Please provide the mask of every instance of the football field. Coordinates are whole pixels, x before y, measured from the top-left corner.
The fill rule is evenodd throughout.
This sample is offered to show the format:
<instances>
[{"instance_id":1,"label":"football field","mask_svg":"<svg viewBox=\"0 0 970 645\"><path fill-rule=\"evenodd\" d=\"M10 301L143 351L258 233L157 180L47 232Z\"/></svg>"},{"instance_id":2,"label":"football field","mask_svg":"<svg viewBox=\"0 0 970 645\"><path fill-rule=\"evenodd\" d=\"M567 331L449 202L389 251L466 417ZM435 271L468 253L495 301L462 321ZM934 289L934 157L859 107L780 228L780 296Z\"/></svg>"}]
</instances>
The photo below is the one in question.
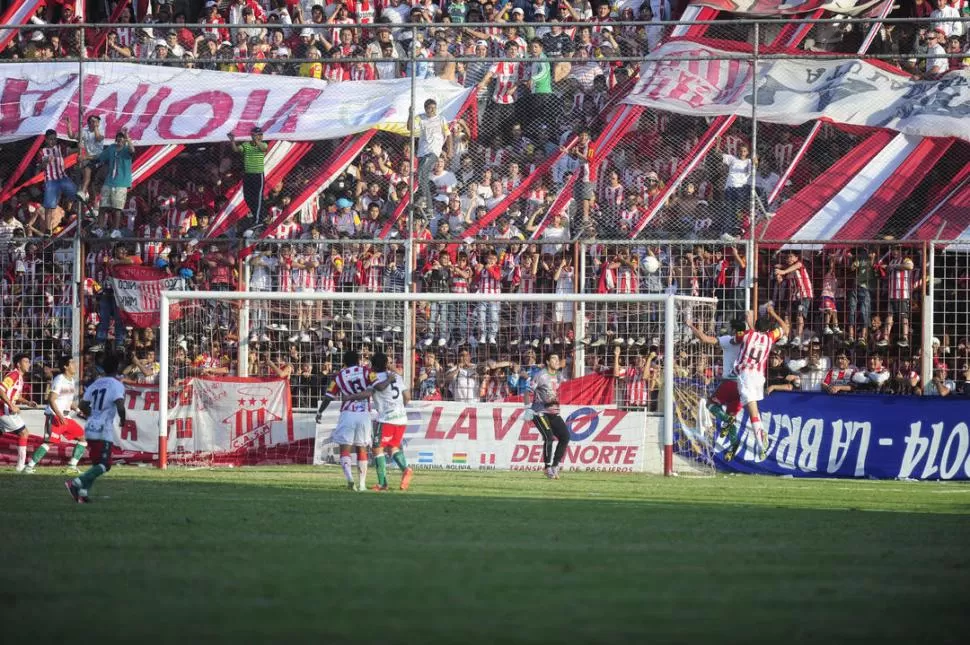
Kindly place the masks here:
<instances>
[{"instance_id":1,"label":"football field","mask_svg":"<svg viewBox=\"0 0 970 645\"><path fill-rule=\"evenodd\" d=\"M817 481L737 476L677 478L567 472L560 481L548 481L536 473L418 471L409 493L347 492L339 470L296 467L161 471L117 466L92 488L93 505L75 505L63 487L60 469L42 469L34 476L16 476L9 467L0 472L0 524L4 547L0 594L5 642L352 643L719 643L896 642L937 643L963 641L970 622L970 485L863 481Z\"/></svg>"}]
</instances>

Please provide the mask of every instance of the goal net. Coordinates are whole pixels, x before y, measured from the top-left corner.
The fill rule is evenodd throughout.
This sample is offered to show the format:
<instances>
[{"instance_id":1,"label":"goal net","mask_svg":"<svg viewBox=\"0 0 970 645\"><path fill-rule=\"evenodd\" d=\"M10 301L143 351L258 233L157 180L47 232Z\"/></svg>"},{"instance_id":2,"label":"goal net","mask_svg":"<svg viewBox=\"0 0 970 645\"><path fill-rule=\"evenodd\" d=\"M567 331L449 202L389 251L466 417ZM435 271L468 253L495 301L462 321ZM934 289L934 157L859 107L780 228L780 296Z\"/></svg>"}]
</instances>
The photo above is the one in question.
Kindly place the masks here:
<instances>
[{"instance_id":1,"label":"goal net","mask_svg":"<svg viewBox=\"0 0 970 645\"><path fill-rule=\"evenodd\" d=\"M685 322L690 321L714 335L717 304L714 299L669 294L481 293L376 293L350 290L339 292L167 292L163 294L161 399L165 449L170 464L211 465L222 463L333 463L335 454L329 436L340 406L329 406L320 425L315 422L315 411L331 378L342 366L346 352L353 349L365 364L373 353L382 351L404 376L413 396L405 447L408 459L418 467L466 469L539 469L538 435L521 416L523 393L549 354L560 357L560 398L572 438L563 466L567 470L713 473L713 427L705 427L697 412L720 376L714 347L698 342ZM278 384L288 391L282 400L252 394L255 387L265 394ZM192 432L185 436L191 418Z\"/></svg>"}]
</instances>

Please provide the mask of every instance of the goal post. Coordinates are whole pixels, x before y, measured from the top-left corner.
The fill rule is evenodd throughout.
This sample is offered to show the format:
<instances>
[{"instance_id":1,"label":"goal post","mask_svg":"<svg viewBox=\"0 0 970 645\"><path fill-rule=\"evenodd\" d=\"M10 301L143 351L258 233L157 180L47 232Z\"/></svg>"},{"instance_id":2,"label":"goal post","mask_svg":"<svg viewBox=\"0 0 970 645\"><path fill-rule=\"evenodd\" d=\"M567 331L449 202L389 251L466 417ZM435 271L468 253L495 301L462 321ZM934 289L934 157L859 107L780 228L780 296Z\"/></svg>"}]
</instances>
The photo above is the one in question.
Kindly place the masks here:
<instances>
[{"instance_id":1,"label":"goal post","mask_svg":"<svg viewBox=\"0 0 970 645\"><path fill-rule=\"evenodd\" d=\"M164 291L160 293L159 468L168 467L174 310L178 318L192 303L224 303L237 311L239 356L249 356L250 345L266 338L259 330L248 328L255 316L249 309L269 305L291 317L296 307L326 306L325 322L301 320L296 336L307 335L303 328L314 331L308 346L323 344L333 353L333 370L340 369L340 351L364 345L394 348L409 387L416 388L412 372L417 354L440 348L442 352L474 351L479 363L506 363L498 359L532 350L539 356L550 349L567 356L572 377L599 370L614 377L614 361L606 360L625 351L629 366L649 353L655 357L657 412L662 414L662 458L664 474L675 474L677 409L688 370L694 370L710 383L713 379L713 353L697 344L684 322L691 318L714 334L717 299L664 293L596 294L570 293L406 293L231 291ZM434 330L441 311L452 307L449 336ZM360 329L359 307L370 308L372 320L370 328ZM354 325L348 332L337 330L344 317ZM540 331L526 331L535 322L529 315L540 316ZM632 407L617 388L617 405ZM707 395L699 391L688 397L692 402ZM562 319L570 322L548 333ZM387 341L374 338L384 329ZM555 321L543 328L549 316ZM289 332L295 328L278 325Z\"/></svg>"}]
</instances>

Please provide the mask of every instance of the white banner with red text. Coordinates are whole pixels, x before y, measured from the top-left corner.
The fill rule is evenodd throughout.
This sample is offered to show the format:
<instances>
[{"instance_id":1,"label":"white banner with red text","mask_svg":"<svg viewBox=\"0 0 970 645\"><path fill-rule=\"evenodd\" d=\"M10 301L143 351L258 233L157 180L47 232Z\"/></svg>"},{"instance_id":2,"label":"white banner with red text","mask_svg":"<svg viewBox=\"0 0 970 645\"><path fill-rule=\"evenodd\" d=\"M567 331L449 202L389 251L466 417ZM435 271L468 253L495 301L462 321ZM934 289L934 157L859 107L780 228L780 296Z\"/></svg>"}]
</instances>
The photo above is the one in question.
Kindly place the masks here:
<instances>
[{"instance_id":1,"label":"white banner with red text","mask_svg":"<svg viewBox=\"0 0 970 645\"><path fill-rule=\"evenodd\" d=\"M225 72L128 63L84 62L84 115L101 114L105 132L111 136L124 126L137 145L225 141L228 133L247 138L252 127L261 126L267 139L305 141L338 138L375 128L403 134L407 132L411 97L411 78L333 83L307 78ZM66 117L77 119L79 75L75 63L21 64L0 64L0 143L42 134L50 127L66 138ZM426 99L437 100L439 112L451 121L471 91L453 82L439 79L416 80L415 96L420 114Z\"/></svg>"},{"instance_id":2,"label":"white banner with red text","mask_svg":"<svg viewBox=\"0 0 970 645\"><path fill-rule=\"evenodd\" d=\"M891 129L905 134L932 137L956 137L970 142L970 70L956 70L937 80L919 81L876 61L852 60L831 60L815 57L802 59L776 59L760 61L759 68L757 119L767 122L794 125L820 119L848 125ZM704 43L681 40L666 43L650 55L642 68L640 82L622 102L692 116L750 116L752 112L751 60L737 57L740 52L714 48Z\"/></svg>"},{"instance_id":3,"label":"white banner with red text","mask_svg":"<svg viewBox=\"0 0 970 645\"><path fill-rule=\"evenodd\" d=\"M157 268L137 265L120 265L112 267L110 279L114 290L114 298L124 324L139 328L158 327L160 323L160 295L163 290L184 290L184 280ZM170 317L174 320L180 317L180 303L176 302L170 307Z\"/></svg>"},{"instance_id":4,"label":"white banner with red text","mask_svg":"<svg viewBox=\"0 0 970 645\"><path fill-rule=\"evenodd\" d=\"M436 402L413 401L408 413L409 421L402 447L411 466L417 469L468 470L542 470L542 439L532 423L521 418L524 411L522 404ZM649 417L642 411L626 411L607 406L569 406L562 407L562 416L570 430L571 438L563 464L564 471L662 472L662 454L659 437L659 417ZM334 422L326 420L317 427L317 439L314 457L314 464L334 463L336 448L329 439Z\"/></svg>"}]
</instances>

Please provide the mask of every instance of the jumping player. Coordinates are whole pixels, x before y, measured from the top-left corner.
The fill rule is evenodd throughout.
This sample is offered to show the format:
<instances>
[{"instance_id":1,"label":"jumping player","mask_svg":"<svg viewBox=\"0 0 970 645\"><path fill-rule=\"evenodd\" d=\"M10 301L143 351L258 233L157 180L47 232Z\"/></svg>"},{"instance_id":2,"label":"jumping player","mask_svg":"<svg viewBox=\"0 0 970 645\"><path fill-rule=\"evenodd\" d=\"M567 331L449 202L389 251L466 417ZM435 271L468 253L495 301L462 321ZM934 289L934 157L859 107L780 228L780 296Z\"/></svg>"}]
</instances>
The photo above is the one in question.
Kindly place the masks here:
<instances>
[{"instance_id":1,"label":"jumping player","mask_svg":"<svg viewBox=\"0 0 970 645\"><path fill-rule=\"evenodd\" d=\"M402 471L401 490L408 490L414 472L408 465L401 445L406 428L407 420L406 406L410 403L410 395L401 376L397 373L388 369L388 357L379 351L371 357L372 370L368 376L370 387L367 393L353 396L356 400L372 396L379 416L373 442L378 481L373 491L388 491L385 450L389 448L391 457Z\"/></svg>"},{"instance_id":2,"label":"jumping player","mask_svg":"<svg viewBox=\"0 0 970 645\"><path fill-rule=\"evenodd\" d=\"M747 330L742 336L740 352L733 371L737 374L738 391L741 404L747 409L758 447L763 458L767 451L767 439L760 418L758 402L764 398L765 374L768 357L772 346L777 340L789 333L789 325L775 311L770 304L766 307L766 316L758 319L754 329Z\"/></svg>"},{"instance_id":3,"label":"jumping player","mask_svg":"<svg viewBox=\"0 0 970 645\"><path fill-rule=\"evenodd\" d=\"M558 371L560 367L560 360L558 354L550 353L544 358L545 368L537 373L531 378L526 392L523 398L527 409L523 417L526 421L532 420L542 436L544 468L546 476L551 479L558 479L560 466L570 440L569 430L560 415ZM558 441L554 456L552 446L554 438Z\"/></svg>"},{"instance_id":4,"label":"jumping player","mask_svg":"<svg viewBox=\"0 0 970 645\"><path fill-rule=\"evenodd\" d=\"M31 359L25 354L19 354L13 357L12 370L5 375L0 383L0 435L8 432L18 435L18 455L16 473L24 472L26 467L26 456L29 434L24 421L20 414L21 406L30 407L36 407L33 403L25 399L22 395L24 383L24 376L30 371Z\"/></svg>"},{"instance_id":5,"label":"jumping player","mask_svg":"<svg viewBox=\"0 0 970 645\"><path fill-rule=\"evenodd\" d=\"M722 377L717 389L710 398L707 406L712 415L724 424L724 429L733 441L736 430L736 419L742 408L738 391L737 376L735 372L735 367L741 347L742 340L747 328L746 323L742 320L733 320L730 326L731 334L714 337L708 335L699 329L691 320L685 322L700 342L711 345L719 345L722 352Z\"/></svg>"},{"instance_id":6,"label":"jumping player","mask_svg":"<svg viewBox=\"0 0 970 645\"><path fill-rule=\"evenodd\" d=\"M369 369L360 365L360 356L355 350L348 350L343 354L344 366L332 380L318 408L316 419L317 423L321 422L323 412L335 398L341 397L341 411L332 438L340 447L340 461L349 490L365 491L368 462L367 448L371 440L370 404L367 400L353 399L354 395L365 393L369 383L368 379ZM351 447L356 450L359 484L355 484L351 466Z\"/></svg>"},{"instance_id":7,"label":"jumping player","mask_svg":"<svg viewBox=\"0 0 970 645\"><path fill-rule=\"evenodd\" d=\"M61 371L52 381L47 392L47 405L45 409L45 425L43 442L34 452L26 467L25 472L33 473L36 465L42 460L52 444L57 445L64 441L75 442L71 458L68 464L68 472L79 473L77 465L87 446L84 429L79 423L68 417L79 409L77 403L77 392L76 367L74 359L69 356L63 356L59 364Z\"/></svg>"},{"instance_id":8,"label":"jumping player","mask_svg":"<svg viewBox=\"0 0 970 645\"><path fill-rule=\"evenodd\" d=\"M102 366L105 373L86 388L79 408L88 419L85 428L85 433L93 466L80 476L65 482L65 486L73 498L78 503L90 503L89 491L95 480L111 469L111 452L115 437L115 424L116 418L122 426L127 418L124 404L125 388L117 376L120 359L118 354L110 354L104 358Z\"/></svg>"}]
</instances>

